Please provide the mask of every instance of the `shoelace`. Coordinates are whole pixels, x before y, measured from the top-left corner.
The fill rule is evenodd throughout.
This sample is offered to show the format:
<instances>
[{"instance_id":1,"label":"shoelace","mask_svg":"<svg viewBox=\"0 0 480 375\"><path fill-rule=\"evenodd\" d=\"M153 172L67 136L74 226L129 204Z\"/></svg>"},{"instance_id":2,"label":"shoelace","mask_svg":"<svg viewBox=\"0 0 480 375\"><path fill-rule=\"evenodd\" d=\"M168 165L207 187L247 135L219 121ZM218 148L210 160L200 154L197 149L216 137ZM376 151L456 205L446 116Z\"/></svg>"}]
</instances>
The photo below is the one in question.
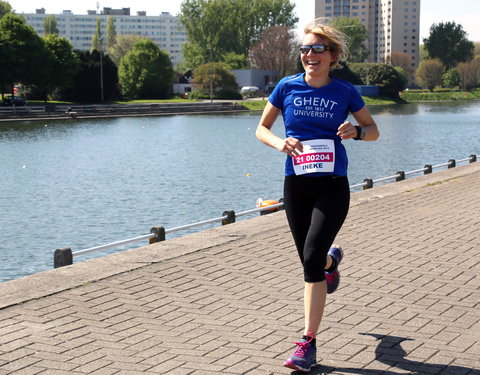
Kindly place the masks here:
<instances>
[{"instance_id":1,"label":"shoelace","mask_svg":"<svg viewBox=\"0 0 480 375\"><path fill-rule=\"evenodd\" d=\"M295 342L296 346L297 344L297 349L295 350L294 355L298 357L303 358L307 350L308 342Z\"/></svg>"},{"instance_id":2,"label":"shoelace","mask_svg":"<svg viewBox=\"0 0 480 375\"><path fill-rule=\"evenodd\" d=\"M295 342L294 344L298 346L293 354L298 357L303 358L305 354L308 349L309 344L312 342L313 338L313 337L310 336L309 340L304 342Z\"/></svg>"}]
</instances>

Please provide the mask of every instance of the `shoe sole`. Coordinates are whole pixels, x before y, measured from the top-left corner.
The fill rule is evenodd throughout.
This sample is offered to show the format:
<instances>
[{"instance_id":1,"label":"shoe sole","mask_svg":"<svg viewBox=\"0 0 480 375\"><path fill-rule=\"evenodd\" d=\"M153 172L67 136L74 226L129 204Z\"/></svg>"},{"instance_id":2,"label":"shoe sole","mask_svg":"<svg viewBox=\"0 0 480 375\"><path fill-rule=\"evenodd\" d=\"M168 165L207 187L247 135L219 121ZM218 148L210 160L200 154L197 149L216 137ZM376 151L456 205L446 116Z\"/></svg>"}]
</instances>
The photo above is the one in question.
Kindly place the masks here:
<instances>
[{"instance_id":1,"label":"shoe sole","mask_svg":"<svg viewBox=\"0 0 480 375\"><path fill-rule=\"evenodd\" d=\"M302 368L298 366L297 366L293 363L289 362L285 362L284 365L284 366L293 370L299 371L302 372L310 372L316 365L317 367L317 363L312 364L309 369Z\"/></svg>"}]
</instances>

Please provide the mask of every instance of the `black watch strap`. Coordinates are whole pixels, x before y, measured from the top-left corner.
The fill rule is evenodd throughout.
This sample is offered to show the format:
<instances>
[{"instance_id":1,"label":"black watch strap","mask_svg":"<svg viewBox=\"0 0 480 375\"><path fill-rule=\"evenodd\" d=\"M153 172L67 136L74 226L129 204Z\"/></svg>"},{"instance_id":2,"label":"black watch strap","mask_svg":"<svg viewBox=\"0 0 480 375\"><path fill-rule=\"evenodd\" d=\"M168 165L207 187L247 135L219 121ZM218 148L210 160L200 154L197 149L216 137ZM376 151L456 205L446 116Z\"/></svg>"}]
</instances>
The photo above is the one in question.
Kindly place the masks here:
<instances>
[{"instance_id":1,"label":"black watch strap","mask_svg":"<svg viewBox=\"0 0 480 375\"><path fill-rule=\"evenodd\" d=\"M359 126L355 126L357 133L356 137L352 138L355 140L363 140L365 138L365 134L366 132L365 128L363 128Z\"/></svg>"}]
</instances>

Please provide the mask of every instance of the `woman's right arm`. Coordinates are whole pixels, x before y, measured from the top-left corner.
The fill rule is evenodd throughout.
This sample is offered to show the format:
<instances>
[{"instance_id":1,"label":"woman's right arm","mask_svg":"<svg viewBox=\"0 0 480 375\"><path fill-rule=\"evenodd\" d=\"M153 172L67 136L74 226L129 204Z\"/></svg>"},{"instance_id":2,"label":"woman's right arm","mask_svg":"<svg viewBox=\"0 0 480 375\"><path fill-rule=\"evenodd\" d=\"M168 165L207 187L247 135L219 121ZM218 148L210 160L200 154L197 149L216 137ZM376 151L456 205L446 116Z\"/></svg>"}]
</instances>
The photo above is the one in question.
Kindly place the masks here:
<instances>
[{"instance_id":1,"label":"woman's right arm","mask_svg":"<svg viewBox=\"0 0 480 375\"><path fill-rule=\"evenodd\" d=\"M298 156L303 150L302 144L298 139L291 137L284 139L280 138L273 133L271 129L281 110L273 105L268 100L266 105L256 131L256 136L261 142L282 152L286 153L291 156Z\"/></svg>"}]
</instances>

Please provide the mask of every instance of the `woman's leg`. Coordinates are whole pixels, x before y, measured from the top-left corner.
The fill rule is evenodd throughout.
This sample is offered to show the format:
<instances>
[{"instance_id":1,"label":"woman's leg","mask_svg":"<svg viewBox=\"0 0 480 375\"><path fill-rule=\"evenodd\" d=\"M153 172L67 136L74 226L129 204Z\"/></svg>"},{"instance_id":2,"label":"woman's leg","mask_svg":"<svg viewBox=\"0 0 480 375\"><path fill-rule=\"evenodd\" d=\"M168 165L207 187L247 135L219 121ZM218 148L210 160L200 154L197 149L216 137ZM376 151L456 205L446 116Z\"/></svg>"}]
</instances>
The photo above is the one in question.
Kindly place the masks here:
<instances>
[{"instance_id":1,"label":"woman's leg","mask_svg":"<svg viewBox=\"0 0 480 375\"><path fill-rule=\"evenodd\" d=\"M328 178L313 178L292 176L286 178L284 195L288 221L304 268L305 286L304 294L305 316L305 334L309 332L316 335L322 319L326 298L326 286L324 270L330 268L333 260L327 255L329 249L332 244L346 217L349 205L349 192L348 179L344 177Z\"/></svg>"},{"instance_id":2,"label":"woman's leg","mask_svg":"<svg viewBox=\"0 0 480 375\"><path fill-rule=\"evenodd\" d=\"M313 334L316 336L323 316L324 309L326 302L326 296L327 294L326 281L311 283L305 282L304 295L305 323L304 335L307 336Z\"/></svg>"}]
</instances>

